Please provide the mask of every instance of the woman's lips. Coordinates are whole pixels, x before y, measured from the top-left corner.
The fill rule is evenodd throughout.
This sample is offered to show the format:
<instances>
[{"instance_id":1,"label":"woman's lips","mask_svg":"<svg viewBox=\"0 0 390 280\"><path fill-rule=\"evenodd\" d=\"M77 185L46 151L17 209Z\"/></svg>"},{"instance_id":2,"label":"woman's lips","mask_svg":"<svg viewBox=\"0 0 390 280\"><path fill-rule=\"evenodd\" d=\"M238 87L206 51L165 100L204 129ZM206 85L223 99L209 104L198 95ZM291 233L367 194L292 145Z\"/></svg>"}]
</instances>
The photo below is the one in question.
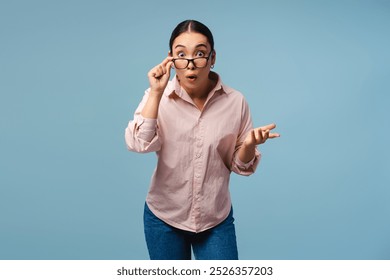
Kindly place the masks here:
<instances>
[{"instance_id":1,"label":"woman's lips","mask_svg":"<svg viewBox=\"0 0 390 280\"><path fill-rule=\"evenodd\" d=\"M188 75L187 74L186 79L190 81L194 81L198 78L197 77L196 75Z\"/></svg>"}]
</instances>

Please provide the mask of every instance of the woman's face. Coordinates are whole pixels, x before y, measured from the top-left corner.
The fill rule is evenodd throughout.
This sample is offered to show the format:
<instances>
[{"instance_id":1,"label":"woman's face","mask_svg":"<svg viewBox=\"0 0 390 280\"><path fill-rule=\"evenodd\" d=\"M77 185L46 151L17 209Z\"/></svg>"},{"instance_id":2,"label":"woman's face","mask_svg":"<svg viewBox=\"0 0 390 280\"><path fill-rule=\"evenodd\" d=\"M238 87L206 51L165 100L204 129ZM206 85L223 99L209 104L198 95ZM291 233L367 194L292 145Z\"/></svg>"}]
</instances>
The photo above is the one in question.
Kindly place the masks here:
<instances>
[{"instance_id":1,"label":"woman's face","mask_svg":"<svg viewBox=\"0 0 390 280\"><path fill-rule=\"evenodd\" d=\"M208 78L211 66L215 64L215 52L211 53L211 47L207 39L207 37L199 33L191 32L186 32L179 35L173 42L171 55L174 59L178 59L182 58L187 59L195 59L195 62L192 61L186 66L187 62L186 60L177 60L175 63L176 75L182 87L189 92L206 86L210 83ZM177 68L185 67L182 70ZM208 60L204 59L210 56ZM202 59L198 59L195 58L204 58Z\"/></svg>"}]
</instances>

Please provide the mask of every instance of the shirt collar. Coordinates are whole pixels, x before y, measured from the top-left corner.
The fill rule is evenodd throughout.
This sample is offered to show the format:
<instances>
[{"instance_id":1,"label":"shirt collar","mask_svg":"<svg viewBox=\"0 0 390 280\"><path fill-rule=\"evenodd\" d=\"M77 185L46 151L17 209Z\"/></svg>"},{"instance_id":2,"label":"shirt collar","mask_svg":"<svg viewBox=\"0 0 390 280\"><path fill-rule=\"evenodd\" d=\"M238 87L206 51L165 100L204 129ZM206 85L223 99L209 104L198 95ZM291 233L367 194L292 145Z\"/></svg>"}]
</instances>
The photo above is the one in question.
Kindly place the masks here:
<instances>
[{"instance_id":1,"label":"shirt collar","mask_svg":"<svg viewBox=\"0 0 390 280\"><path fill-rule=\"evenodd\" d=\"M171 97L174 94L182 98L185 92L185 90L181 87L176 75L174 75L173 79L169 82L166 88L164 93L167 97ZM230 88L223 84L223 83L219 75L215 72L210 72L210 76L211 74L213 79L217 79L217 84L209 94L210 96L217 92L223 94L223 93L227 94L231 92Z\"/></svg>"}]
</instances>

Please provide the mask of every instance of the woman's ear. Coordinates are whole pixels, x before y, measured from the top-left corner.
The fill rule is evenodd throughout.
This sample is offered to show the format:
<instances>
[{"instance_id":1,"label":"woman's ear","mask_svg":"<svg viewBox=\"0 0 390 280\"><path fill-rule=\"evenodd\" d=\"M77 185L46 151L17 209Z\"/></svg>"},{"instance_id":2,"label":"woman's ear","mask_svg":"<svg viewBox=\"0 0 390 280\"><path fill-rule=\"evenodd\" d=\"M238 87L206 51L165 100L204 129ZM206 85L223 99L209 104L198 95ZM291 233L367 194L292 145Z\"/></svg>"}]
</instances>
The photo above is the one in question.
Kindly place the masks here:
<instances>
[{"instance_id":1,"label":"woman's ear","mask_svg":"<svg viewBox=\"0 0 390 280\"><path fill-rule=\"evenodd\" d=\"M214 49L211 55L211 65L214 65L216 61L216 52Z\"/></svg>"}]
</instances>

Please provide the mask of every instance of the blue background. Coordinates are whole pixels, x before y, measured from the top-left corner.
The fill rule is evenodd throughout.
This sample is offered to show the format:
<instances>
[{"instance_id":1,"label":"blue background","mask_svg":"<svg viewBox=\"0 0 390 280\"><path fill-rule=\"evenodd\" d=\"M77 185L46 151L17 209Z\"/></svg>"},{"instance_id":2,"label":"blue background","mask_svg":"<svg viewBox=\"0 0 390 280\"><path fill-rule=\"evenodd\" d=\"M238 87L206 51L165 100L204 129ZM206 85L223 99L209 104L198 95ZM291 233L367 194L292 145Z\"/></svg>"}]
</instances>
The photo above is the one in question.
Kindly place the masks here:
<instances>
[{"instance_id":1,"label":"blue background","mask_svg":"<svg viewBox=\"0 0 390 280\"><path fill-rule=\"evenodd\" d=\"M390 164L389 141L390 1L195 1L24 1L0 1L0 255L0 259L148 259L142 224L143 206L155 160L155 154L138 154L127 152L124 141L124 130L148 85L147 72L167 55L169 35L176 24L185 19L194 18L207 24L215 36L217 56L216 70L225 83L243 92L251 107L254 124L258 126L275 122L282 137L261 146L263 158L257 173L249 177L232 176L231 189L235 211L240 257L244 259L390 259Z\"/></svg>"}]
</instances>

